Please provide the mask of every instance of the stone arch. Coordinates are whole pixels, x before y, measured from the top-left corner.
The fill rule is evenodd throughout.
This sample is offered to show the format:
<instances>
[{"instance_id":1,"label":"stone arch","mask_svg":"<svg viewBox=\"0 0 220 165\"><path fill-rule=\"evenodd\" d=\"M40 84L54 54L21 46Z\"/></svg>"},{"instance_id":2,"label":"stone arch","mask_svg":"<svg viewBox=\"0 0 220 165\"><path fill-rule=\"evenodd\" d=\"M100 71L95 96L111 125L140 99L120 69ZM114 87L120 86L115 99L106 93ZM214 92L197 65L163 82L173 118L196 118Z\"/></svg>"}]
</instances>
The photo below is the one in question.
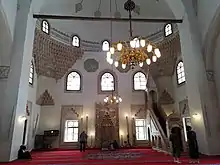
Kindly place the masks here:
<instances>
[{"instance_id":1,"label":"stone arch","mask_svg":"<svg viewBox=\"0 0 220 165\"><path fill-rule=\"evenodd\" d=\"M209 88L212 98L213 102L216 101L214 104L216 104L218 108L219 106L219 95L217 87L218 82L216 82L216 75L215 60L217 45L218 40L219 42L220 32L220 6L219 6L210 24L206 34L205 36L204 43L202 47L203 55L207 74L207 78L209 82Z\"/></svg>"}]
</instances>

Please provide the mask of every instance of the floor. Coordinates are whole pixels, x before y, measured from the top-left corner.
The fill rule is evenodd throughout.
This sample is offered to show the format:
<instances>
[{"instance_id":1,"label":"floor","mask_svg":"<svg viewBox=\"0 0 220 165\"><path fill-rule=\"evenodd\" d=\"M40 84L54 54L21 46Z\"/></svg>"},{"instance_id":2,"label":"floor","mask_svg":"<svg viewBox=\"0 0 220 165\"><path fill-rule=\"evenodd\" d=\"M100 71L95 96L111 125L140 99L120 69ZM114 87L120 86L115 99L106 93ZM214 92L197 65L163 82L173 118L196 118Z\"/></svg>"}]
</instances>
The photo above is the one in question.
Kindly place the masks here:
<instances>
[{"instance_id":1,"label":"floor","mask_svg":"<svg viewBox=\"0 0 220 165\"><path fill-rule=\"evenodd\" d=\"M123 165L136 165L134 164L141 165L159 165L174 164L170 155L164 154L151 149L127 149L123 150L108 152L110 151L90 150L83 153L76 151L71 150L67 151L49 151L33 152L32 155L33 159L29 161L16 161L9 163L0 163L0 165L6 164L9 165ZM203 156L200 160L200 164L220 164L220 157L213 157ZM189 160L187 155L182 155L181 160L182 164L189 164Z\"/></svg>"}]
</instances>

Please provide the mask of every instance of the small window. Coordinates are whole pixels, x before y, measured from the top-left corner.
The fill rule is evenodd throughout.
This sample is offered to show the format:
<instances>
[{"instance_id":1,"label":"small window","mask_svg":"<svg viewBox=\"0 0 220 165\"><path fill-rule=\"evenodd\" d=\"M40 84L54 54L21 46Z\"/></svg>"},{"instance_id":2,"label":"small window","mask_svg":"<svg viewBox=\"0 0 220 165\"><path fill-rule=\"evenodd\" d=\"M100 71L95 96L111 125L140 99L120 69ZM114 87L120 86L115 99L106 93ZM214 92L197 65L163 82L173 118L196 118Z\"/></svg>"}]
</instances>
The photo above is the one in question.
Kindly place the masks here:
<instances>
[{"instance_id":1,"label":"small window","mask_svg":"<svg viewBox=\"0 0 220 165\"><path fill-rule=\"evenodd\" d=\"M34 69L33 60L31 63L29 74L29 84L32 85L33 85L34 77Z\"/></svg>"},{"instance_id":2,"label":"small window","mask_svg":"<svg viewBox=\"0 0 220 165\"><path fill-rule=\"evenodd\" d=\"M80 40L79 36L75 35L72 37L72 44L74 47L78 47L79 49L80 45Z\"/></svg>"},{"instance_id":3,"label":"small window","mask_svg":"<svg viewBox=\"0 0 220 165\"><path fill-rule=\"evenodd\" d=\"M173 33L172 24L168 23L170 24L166 24L164 29L165 37L166 37L172 34Z\"/></svg>"},{"instance_id":4,"label":"small window","mask_svg":"<svg viewBox=\"0 0 220 165\"><path fill-rule=\"evenodd\" d=\"M108 72L104 73L101 77L101 91L114 91L114 77L111 73Z\"/></svg>"},{"instance_id":5,"label":"small window","mask_svg":"<svg viewBox=\"0 0 220 165\"><path fill-rule=\"evenodd\" d=\"M49 34L50 28L48 21L44 20L43 19L42 23L41 27L42 25L42 31L46 33L47 34Z\"/></svg>"},{"instance_id":6,"label":"small window","mask_svg":"<svg viewBox=\"0 0 220 165\"><path fill-rule=\"evenodd\" d=\"M134 90L146 90L147 81L146 78L145 74L141 72L138 72L134 74L133 79Z\"/></svg>"},{"instance_id":7,"label":"small window","mask_svg":"<svg viewBox=\"0 0 220 165\"><path fill-rule=\"evenodd\" d=\"M67 91L80 91L81 89L81 77L79 73L75 71L71 72L67 75L66 88Z\"/></svg>"},{"instance_id":8,"label":"small window","mask_svg":"<svg viewBox=\"0 0 220 165\"><path fill-rule=\"evenodd\" d=\"M184 65L182 61L180 61L177 65L176 71L177 81L178 85L179 85L185 82L186 81L185 76Z\"/></svg>"},{"instance_id":9,"label":"small window","mask_svg":"<svg viewBox=\"0 0 220 165\"><path fill-rule=\"evenodd\" d=\"M65 142L78 142L79 125L79 124L78 120L66 120L65 125L64 141Z\"/></svg>"},{"instance_id":10,"label":"small window","mask_svg":"<svg viewBox=\"0 0 220 165\"><path fill-rule=\"evenodd\" d=\"M110 45L109 41L105 40L102 42L102 50L105 51L109 51L110 47Z\"/></svg>"},{"instance_id":11,"label":"small window","mask_svg":"<svg viewBox=\"0 0 220 165\"><path fill-rule=\"evenodd\" d=\"M146 120L144 119L136 119L135 122L136 137L136 140L147 140L146 133Z\"/></svg>"}]
</instances>

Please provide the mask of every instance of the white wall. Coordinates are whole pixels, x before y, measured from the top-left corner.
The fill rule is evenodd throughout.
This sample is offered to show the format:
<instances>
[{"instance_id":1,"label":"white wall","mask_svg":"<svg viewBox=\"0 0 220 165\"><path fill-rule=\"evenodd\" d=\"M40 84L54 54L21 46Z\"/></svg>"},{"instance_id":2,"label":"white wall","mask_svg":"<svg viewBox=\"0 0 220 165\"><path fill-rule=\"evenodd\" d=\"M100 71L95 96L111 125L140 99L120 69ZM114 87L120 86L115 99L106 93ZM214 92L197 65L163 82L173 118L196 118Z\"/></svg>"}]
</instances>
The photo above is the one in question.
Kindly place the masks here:
<instances>
[{"instance_id":1,"label":"white wall","mask_svg":"<svg viewBox=\"0 0 220 165\"><path fill-rule=\"evenodd\" d=\"M216 41L216 46L214 54L214 67L215 79L217 91L218 97L218 103L220 103L220 69L219 71L220 57L219 55L220 51L220 43L219 45L220 41L220 35Z\"/></svg>"},{"instance_id":2,"label":"white wall","mask_svg":"<svg viewBox=\"0 0 220 165\"><path fill-rule=\"evenodd\" d=\"M83 105L83 109L84 117L87 113L89 116L89 124L88 133L95 132L95 102L103 102L103 100L106 96L106 94L97 94L98 90L97 88L98 78L99 72L100 72L106 69L111 69L111 67L106 61L106 57L105 53L88 53L86 52L83 56L83 58L77 61L72 68L73 69L79 71L82 75L83 90L82 93L65 93L64 88L65 76L60 80L56 81L50 78L40 76L39 81L39 87L38 96L44 92L46 88L55 100L55 106L49 106L41 108L40 128L38 133L43 133L44 130L51 129L60 129L61 105ZM131 70L127 73L121 73L114 68L114 72L117 74L118 80L118 94L122 97L123 101L119 106L120 110L119 111L120 131L126 133L126 127L125 114L131 115L131 104L144 105L144 92L132 92L132 79L134 71ZM99 69L95 72L91 73L87 72L84 68L84 61L90 58L95 58L99 63ZM58 143L54 146L57 147Z\"/></svg>"},{"instance_id":3,"label":"white wall","mask_svg":"<svg viewBox=\"0 0 220 165\"><path fill-rule=\"evenodd\" d=\"M208 0L210 1L204 0L197 0L198 2L198 21L200 29L200 30L202 37L203 42L206 36L206 34L208 31L209 26L212 21L212 20L215 15L218 8L219 8L220 2L219 0Z\"/></svg>"},{"instance_id":4,"label":"white wall","mask_svg":"<svg viewBox=\"0 0 220 165\"><path fill-rule=\"evenodd\" d=\"M28 102L31 102L30 116L28 118L27 136L27 145L28 149L32 149L34 148L34 144L35 136L36 132L34 132L35 124L37 115L39 115L39 120L40 118L40 106L36 104L37 97L37 92L38 84L36 71L34 68L34 78L33 85L29 85L28 92Z\"/></svg>"},{"instance_id":5,"label":"white wall","mask_svg":"<svg viewBox=\"0 0 220 165\"><path fill-rule=\"evenodd\" d=\"M8 26L10 30L11 35L12 39L14 34L15 21L17 10L17 0L1 0L0 9L2 6L4 13L4 15L7 21Z\"/></svg>"}]
</instances>

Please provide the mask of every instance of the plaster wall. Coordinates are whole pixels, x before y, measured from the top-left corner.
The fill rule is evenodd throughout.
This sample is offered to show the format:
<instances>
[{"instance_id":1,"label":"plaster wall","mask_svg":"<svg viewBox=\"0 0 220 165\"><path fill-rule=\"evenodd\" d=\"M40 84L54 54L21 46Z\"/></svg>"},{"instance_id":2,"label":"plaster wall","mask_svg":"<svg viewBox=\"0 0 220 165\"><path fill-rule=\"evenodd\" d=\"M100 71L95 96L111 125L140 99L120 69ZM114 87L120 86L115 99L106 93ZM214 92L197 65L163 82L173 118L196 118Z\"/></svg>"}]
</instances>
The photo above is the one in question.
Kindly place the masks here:
<instances>
[{"instance_id":1,"label":"plaster wall","mask_svg":"<svg viewBox=\"0 0 220 165\"><path fill-rule=\"evenodd\" d=\"M83 105L83 112L84 118L88 114L89 121L88 126L88 134L95 133L95 102L103 102L103 100L106 96L106 94L98 94L98 76L100 72L106 69L111 69L111 67L106 61L106 57L105 53L92 53L86 52L81 59L76 62L72 68L73 70L77 70L82 76L82 93L70 92L65 92L65 76L60 80L56 81L50 78L40 76L38 83L39 83L38 96L44 92L47 88L53 98L55 102L55 106L47 106L41 108L41 113L40 124L38 133L42 134L44 130L52 129L56 129L60 130L61 108L62 105ZM122 97L123 101L119 105L119 117L120 133L125 135L127 134L126 121L125 115L129 115L129 121L131 124L131 104L138 105L144 105L144 92L133 92L133 83L132 81L134 72L142 69L138 68L130 71L126 73L120 73L115 67L113 71L117 74L118 82L118 94ZM96 59L99 63L99 69L95 72L87 72L84 68L84 61L91 58ZM57 140L53 147L58 147L59 145Z\"/></svg>"},{"instance_id":2,"label":"plaster wall","mask_svg":"<svg viewBox=\"0 0 220 165\"><path fill-rule=\"evenodd\" d=\"M216 46L214 54L214 60L213 58L214 64L214 70L215 76L214 74L215 78L214 76L215 79L217 91L218 96L220 96L220 69L219 71L220 58L219 54L220 50L220 45L219 47L220 39L220 35L216 41L216 45L215 43ZM220 97L218 97L218 101L220 104Z\"/></svg>"},{"instance_id":3,"label":"plaster wall","mask_svg":"<svg viewBox=\"0 0 220 165\"><path fill-rule=\"evenodd\" d=\"M27 134L27 138L26 143L28 149L30 150L34 148L34 142L36 133L38 126L40 115L40 106L36 104L37 96L37 92L38 84L36 71L34 68L34 81L33 85L29 85L28 92L28 104L30 112L30 116L28 118ZM37 120L37 116L39 116L38 121ZM36 126L36 131L35 128L35 124Z\"/></svg>"},{"instance_id":4,"label":"plaster wall","mask_svg":"<svg viewBox=\"0 0 220 165\"><path fill-rule=\"evenodd\" d=\"M204 40L208 31L209 25L211 24L212 20L216 13L219 7L220 3L220 1L218 0L213 0L209 1L205 0L197 0L198 7L197 5L198 11L198 21L200 29L200 31L202 36L202 40L204 43Z\"/></svg>"},{"instance_id":5,"label":"plaster wall","mask_svg":"<svg viewBox=\"0 0 220 165\"><path fill-rule=\"evenodd\" d=\"M17 8L17 2L18 4L17 0L1 0L0 8L2 8L4 13L5 20L7 21L7 24L9 28L11 36L12 39L14 35L15 20L16 18Z\"/></svg>"}]
</instances>

